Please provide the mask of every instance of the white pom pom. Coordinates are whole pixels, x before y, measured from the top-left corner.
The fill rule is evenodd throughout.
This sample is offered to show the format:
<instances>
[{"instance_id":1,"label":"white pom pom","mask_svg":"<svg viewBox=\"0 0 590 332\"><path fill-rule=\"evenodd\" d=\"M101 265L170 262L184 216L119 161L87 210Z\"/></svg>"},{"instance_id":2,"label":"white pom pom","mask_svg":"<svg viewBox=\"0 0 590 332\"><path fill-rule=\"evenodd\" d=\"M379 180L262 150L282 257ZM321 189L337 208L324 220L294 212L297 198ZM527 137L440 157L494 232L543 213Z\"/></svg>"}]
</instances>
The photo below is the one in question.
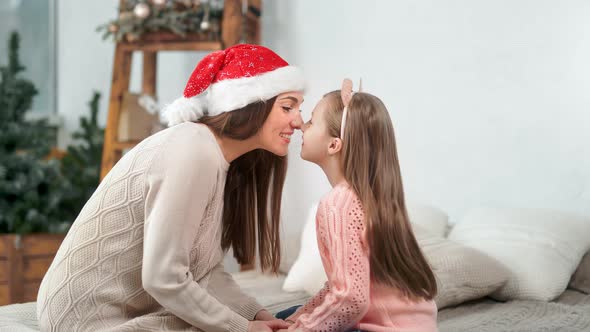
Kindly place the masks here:
<instances>
[{"instance_id":1,"label":"white pom pom","mask_svg":"<svg viewBox=\"0 0 590 332\"><path fill-rule=\"evenodd\" d=\"M189 98L181 97L164 108L164 117L168 123L169 127L185 122L194 122L201 118L204 114L206 105L204 102L204 98L196 97Z\"/></svg>"}]
</instances>

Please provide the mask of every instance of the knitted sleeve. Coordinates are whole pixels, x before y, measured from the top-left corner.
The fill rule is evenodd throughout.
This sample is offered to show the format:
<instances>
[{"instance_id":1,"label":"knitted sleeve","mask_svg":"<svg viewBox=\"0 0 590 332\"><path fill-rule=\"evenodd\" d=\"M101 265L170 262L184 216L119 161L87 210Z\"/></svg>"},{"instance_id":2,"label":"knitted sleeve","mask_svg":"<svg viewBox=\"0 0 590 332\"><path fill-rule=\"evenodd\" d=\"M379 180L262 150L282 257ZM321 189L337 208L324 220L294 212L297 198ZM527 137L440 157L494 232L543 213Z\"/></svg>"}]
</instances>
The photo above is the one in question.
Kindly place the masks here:
<instances>
[{"instance_id":1,"label":"knitted sleeve","mask_svg":"<svg viewBox=\"0 0 590 332\"><path fill-rule=\"evenodd\" d=\"M318 331L342 331L355 327L369 309L370 282L370 274L368 257L363 248L364 217L360 203L356 198L348 196L339 196L336 200L320 203L316 219L318 236L318 243L324 267L328 273L328 282L322 291L311 300L312 304L303 307L296 313L297 317L296 323L290 326L289 330ZM313 310L308 312L312 306Z\"/></svg>"},{"instance_id":2,"label":"knitted sleeve","mask_svg":"<svg viewBox=\"0 0 590 332\"><path fill-rule=\"evenodd\" d=\"M203 141L189 142L181 135L172 136L163 148L160 156L156 158L147 175L144 238L144 247L142 271L142 286L161 305L175 315L194 326L207 331L247 331L248 321L219 301L194 281L190 268L190 251L195 238L199 236L199 227L217 181L219 168L214 150Z\"/></svg>"},{"instance_id":3,"label":"knitted sleeve","mask_svg":"<svg viewBox=\"0 0 590 332\"><path fill-rule=\"evenodd\" d=\"M294 322L297 321L300 316L304 314L309 314L313 312L315 308L322 304L326 295L330 291L330 287L328 282L326 282L323 288L313 297L309 300L293 314L285 320Z\"/></svg>"},{"instance_id":4,"label":"knitted sleeve","mask_svg":"<svg viewBox=\"0 0 590 332\"><path fill-rule=\"evenodd\" d=\"M221 302L225 304L236 313L249 320L254 320L257 313L264 308L253 298L243 293L239 286L235 282L230 274L225 271L222 263L220 263L214 268L213 268L211 277L209 281L208 288L209 292Z\"/></svg>"}]
</instances>

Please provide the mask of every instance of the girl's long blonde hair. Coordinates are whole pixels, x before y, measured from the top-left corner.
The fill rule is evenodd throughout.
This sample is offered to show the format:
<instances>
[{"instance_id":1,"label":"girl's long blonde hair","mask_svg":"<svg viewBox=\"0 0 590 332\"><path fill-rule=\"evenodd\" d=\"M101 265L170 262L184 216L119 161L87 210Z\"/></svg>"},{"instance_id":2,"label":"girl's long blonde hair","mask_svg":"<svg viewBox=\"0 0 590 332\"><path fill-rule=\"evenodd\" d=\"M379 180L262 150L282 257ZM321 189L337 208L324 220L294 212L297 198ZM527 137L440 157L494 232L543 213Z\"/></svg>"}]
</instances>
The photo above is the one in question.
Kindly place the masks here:
<instances>
[{"instance_id":1,"label":"girl's long blonde hair","mask_svg":"<svg viewBox=\"0 0 590 332\"><path fill-rule=\"evenodd\" d=\"M398 288L406 297L413 299L433 299L437 292L436 278L421 250L413 233L407 212L393 126L388 111L380 99L368 93L355 93L349 103L344 134L341 160L345 178L359 197L365 213L366 239L370 252L370 266L372 278L378 283ZM324 113L329 135L340 138L341 121L344 106L338 89L323 96L327 99L327 108Z\"/></svg>"}]
</instances>

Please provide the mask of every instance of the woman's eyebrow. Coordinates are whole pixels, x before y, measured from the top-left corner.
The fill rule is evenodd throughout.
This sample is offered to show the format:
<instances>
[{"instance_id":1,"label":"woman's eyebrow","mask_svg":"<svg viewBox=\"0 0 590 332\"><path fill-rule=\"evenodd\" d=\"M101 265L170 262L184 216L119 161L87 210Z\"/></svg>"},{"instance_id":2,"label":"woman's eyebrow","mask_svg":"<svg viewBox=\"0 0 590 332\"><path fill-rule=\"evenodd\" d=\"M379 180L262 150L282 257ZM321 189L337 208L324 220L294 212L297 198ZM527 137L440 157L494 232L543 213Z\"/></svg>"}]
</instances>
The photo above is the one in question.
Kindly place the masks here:
<instances>
[{"instance_id":1,"label":"woman's eyebrow","mask_svg":"<svg viewBox=\"0 0 590 332\"><path fill-rule=\"evenodd\" d=\"M289 99L297 103L299 103L299 100L296 98L291 96L287 96L282 98L279 100L288 99ZM303 101L304 100L300 101L303 102Z\"/></svg>"}]
</instances>

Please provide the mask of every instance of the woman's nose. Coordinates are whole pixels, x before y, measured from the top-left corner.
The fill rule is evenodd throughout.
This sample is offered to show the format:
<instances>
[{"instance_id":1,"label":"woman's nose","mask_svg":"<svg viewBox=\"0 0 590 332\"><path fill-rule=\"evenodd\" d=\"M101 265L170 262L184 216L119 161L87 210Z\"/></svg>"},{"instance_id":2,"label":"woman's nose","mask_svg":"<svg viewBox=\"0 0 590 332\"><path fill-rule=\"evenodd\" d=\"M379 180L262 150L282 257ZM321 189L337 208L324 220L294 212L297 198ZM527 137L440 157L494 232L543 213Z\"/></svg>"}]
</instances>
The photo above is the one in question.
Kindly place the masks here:
<instances>
[{"instance_id":1,"label":"woman's nose","mask_svg":"<svg viewBox=\"0 0 590 332\"><path fill-rule=\"evenodd\" d=\"M291 126L294 128L298 129L302 129L303 125L303 120L300 112L297 112L294 119L291 122Z\"/></svg>"}]
</instances>

